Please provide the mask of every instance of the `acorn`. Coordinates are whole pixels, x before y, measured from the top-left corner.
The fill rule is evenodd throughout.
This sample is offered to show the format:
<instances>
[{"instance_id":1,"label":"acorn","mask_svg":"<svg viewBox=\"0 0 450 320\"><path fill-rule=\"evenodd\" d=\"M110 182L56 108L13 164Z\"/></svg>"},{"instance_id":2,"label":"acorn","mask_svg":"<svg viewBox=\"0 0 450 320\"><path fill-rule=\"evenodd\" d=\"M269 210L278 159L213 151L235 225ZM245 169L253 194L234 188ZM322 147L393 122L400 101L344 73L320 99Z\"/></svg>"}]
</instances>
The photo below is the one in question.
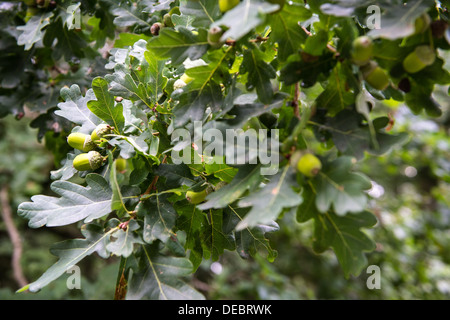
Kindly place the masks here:
<instances>
[{"instance_id":1,"label":"acorn","mask_svg":"<svg viewBox=\"0 0 450 320\"><path fill-rule=\"evenodd\" d=\"M95 151L90 151L87 153L83 153L76 156L73 161L73 166L76 170L80 171L95 170L99 168L103 165L104 159L104 158L99 152Z\"/></svg>"},{"instance_id":2,"label":"acorn","mask_svg":"<svg viewBox=\"0 0 450 320\"><path fill-rule=\"evenodd\" d=\"M36 0L36 4L38 8L47 8L50 3L50 0Z\"/></svg>"},{"instance_id":3,"label":"acorn","mask_svg":"<svg viewBox=\"0 0 450 320\"><path fill-rule=\"evenodd\" d=\"M100 140L106 135L112 133L112 127L107 124L100 124L92 131L91 136L92 141L96 142Z\"/></svg>"},{"instance_id":4,"label":"acorn","mask_svg":"<svg viewBox=\"0 0 450 320\"><path fill-rule=\"evenodd\" d=\"M188 201L189 202L193 204L198 204L204 201L207 195L213 191L213 187L209 186L207 188L203 190L198 192L192 191L187 191L186 194L186 198Z\"/></svg>"},{"instance_id":5,"label":"acorn","mask_svg":"<svg viewBox=\"0 0 450 320\"><path fill-rule=\"evenodd\" d=\"M307 153L302 156L301 156L296 165L298 171L305 175L307 177L312 178L316 176L321 169L322 168L322 164L320 160L314 155L310 153Z\"/></svg>"},{"instance_id":6,"label":"acorn","mask_svg":"<svg viewBox=\"0 0 450 320\"><path fill-rule=\"evenodd\" d=\"M96 144L92 141L91 136L83 133L75 132L76 133L72 133L67 137L67 141L70 146L75 149L82 150L80 151L86 152L90 151L96 148Z\"/></svg>"},{"instance_id":7,"label":"acorn","mask_svg":"<svg viewBox=\"0 0 450 320\"><path fill-rule=\"evenodd\" d=\"M194 80L193 78L189 76L185 73L179 78L187 84L193 80Z\"/></svg>"},{"instance_id":8,"label":"acorn","mask_svg":"<svg viewBox=\"0 0 450 320\"><path fill-rule=\"evenodd\" d=\"M172 23L171 15L168 13L166 13L163 17L163 23L165 27L169 27L173 28L174 26L173 21Z\"/></svg>"},{"instance_id":9,"label":"acorn","mask_svg":"<svg viewBox=\"0 0 450 320\"><path fill-rule=\"evenodd\" d=\"M223 34L224 34L224 30L221 28L217 26L210 28L208 32L207 39L208 43L210 44L212 48L216 49L220 48L223 44L224 43L220 40Z\"/></svg>"},{"instance_id":10,"label":"acorn","mask_svg":"<svg viewBox=\"0 0 450 320\"><path fill-rule=\"evenodd\" d=\"M370 62L370 63L361 68L362 73L363 71L363 76L366 82L370 84L371 86L377 90L384 90L388 87L389 83L389 77L387 73L380 67L379 67L377 63L373 61Z\"/></svg>"},{"instance_id":11,"label":"acorn","mask_svg":"<svg viewBox=\"0 0 450 320\"><path fill-rule=\"evenodd\" d=\"M239 4L240 0L220 0L218 1L219 5L219 8L221 12L226 12L230 10Z\"/></svg>"},{"instance_id":12,"label":"acorn","mask_svg":"<svg viewBox=\"0 0 450 320\"><path fill-rule=\"evenodd\" d=\"M152 35L154 36L158 36L160 31L163 27L163 24L159 22L157 22L153 24L150 29Z\"/></svg>"},{"instance_id":13,"label":"acorn","mask_svg":"<svg viewBox=\"0 0 450 320\"><path fill-rule=\"evenodd\" d=\"M186 84L183 80L179 79L178 79L174 82L173 86L174 90L182 89L182 88L186 86Z\"/></svg>"},{"instance_id":14,"label":"acorn","mask_svg":"<svg viewBox=\"0 0 450 320\"><path fill-rule=\"evenodd\" d=\"M124 172L125 171L127 166L127 162L126 159L122 158L117 158L115 162L115 164L116 170L120 172Z\"/></svg>"},{"instance_id":15,"label":"acorn","mask_svg":"<svg viewBox=\"0 0 450 320\"><path fill-rule=\"evenodd\" d=\"M433 37L439 39L443 37L444 37L448 24L446 21L442 20L435 20L437 21L433 21L430 26Z\"/></svg>"},{"instance_id":16,"label":"acorn","mask_svg":"<svg viewBox=\"0 0 450 320\"><path fill-rule=\"evenodd\" d=\"M416 47L414 51L409 54L403 61L403 67L406 72L411 73L415 73L420 71L426 67L432 65L436 59L436 55L434 50L430 46L426 45L421 45Z\"/></svg>"},{"instance_id":17,"label":"acorn","mask_svg":"<svg viewBox=\"0 0 450 320\"><path fill-rule=\"evenodd\" d=\"M367 36L360 36L353 41L352 46L352 53L351 51L352 59L353 63L360 66L367 64L369 62L373 55L373 49L374 45L373 44L372 39Z\"/></svg>"},{"instance_id":18,"label":"acorn","mask_svg":"<svg viewBox=\"0 0 450 320\"><path fill-rule=\"evenodd\" d=\"M430 16L426 13L423 14L415 20L415 30L414 34L420 34L426 31L430 25L431 21L431 20Z\"/></svg>"}]
</instances>

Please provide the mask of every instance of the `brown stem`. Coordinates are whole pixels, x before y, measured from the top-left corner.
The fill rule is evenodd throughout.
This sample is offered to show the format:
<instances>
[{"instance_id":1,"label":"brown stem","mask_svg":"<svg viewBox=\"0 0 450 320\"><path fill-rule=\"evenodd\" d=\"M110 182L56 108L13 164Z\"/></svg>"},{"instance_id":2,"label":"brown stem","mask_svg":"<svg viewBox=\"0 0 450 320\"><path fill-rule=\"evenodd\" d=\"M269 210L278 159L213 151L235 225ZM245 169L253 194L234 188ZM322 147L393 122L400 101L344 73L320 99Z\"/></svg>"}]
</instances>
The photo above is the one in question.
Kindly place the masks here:
<instances>
[{"instance_id":1,"label":"brown stem","mask_svg":"<svg viewBox=\"0 0 450 320\"><path fill-rule=\"evenodd\" d=\"M156 184L159 178L159 176L155 176L145 192L142 194L145 195L151 193L151 192ZM161 163L165 163L167 158L167 155L165 155Z\"/></svg>"},{"instance_id":2,"label":"brown stem","mask_svg":"<svg viewBox=\"0 0 450 320\"><path fill-rule=\"evenodd\" d=\"M20 235L16 227L12 218L12 212L11 207L9 201L9 197L8 186L4 185L0 191L0 202L2 214L3 219L13 247L13 251L11 264L13 269L13 277L20 287L24 287L28 282L23 273L22 267L20 262L22 253L22 243Z\"/></svg>"}]
</instances>

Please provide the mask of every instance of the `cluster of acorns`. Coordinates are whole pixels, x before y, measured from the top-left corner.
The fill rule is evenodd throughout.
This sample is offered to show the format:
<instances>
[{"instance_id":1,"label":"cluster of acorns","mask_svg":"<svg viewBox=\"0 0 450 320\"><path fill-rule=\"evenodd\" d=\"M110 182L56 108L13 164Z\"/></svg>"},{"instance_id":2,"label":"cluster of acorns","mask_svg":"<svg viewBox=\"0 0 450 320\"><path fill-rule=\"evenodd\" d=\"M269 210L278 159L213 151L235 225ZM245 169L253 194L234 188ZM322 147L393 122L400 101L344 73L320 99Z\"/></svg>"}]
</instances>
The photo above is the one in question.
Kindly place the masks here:
<instances>
[{"instance_id":1,"label":"cluster of acorns","mask_svg":"<svg viewBox=\"0 0 450 320\"><path fill-rule=\"evenodd\" d=\"M77 171L95 170L99 168L103 165L105 158L97 151L94 149L105 147L107 142L105 136L112 133L113 128L107 124L100 124L94 129L90 135L78 132L71 133L67 139L68 144L73 148L85 152L76 156L73 161L73 166Z\"/></svg>"},{"instance_id":2,"label":"cluster of acorns","mask_svg":"<svg viewBox=\"0 0 450 320\"><path fill-rule=\"evenodd\" d=\"M389 84L389 76L376 62L372 60L374 44L371 38L367 36L360 36L353 41L352 52L351 54L353 63L359 66L365 80L374 88L378 90L385 90ZM419 45L410 53L407 56L402 62L403 69L408 73L412 74L418 72L434 63L436 57L435 50L428 45ZM415 28L415 34L419 34L424 32L430 27L430 18L427 13L416 19Z\"/></svg>"}]
</instances>

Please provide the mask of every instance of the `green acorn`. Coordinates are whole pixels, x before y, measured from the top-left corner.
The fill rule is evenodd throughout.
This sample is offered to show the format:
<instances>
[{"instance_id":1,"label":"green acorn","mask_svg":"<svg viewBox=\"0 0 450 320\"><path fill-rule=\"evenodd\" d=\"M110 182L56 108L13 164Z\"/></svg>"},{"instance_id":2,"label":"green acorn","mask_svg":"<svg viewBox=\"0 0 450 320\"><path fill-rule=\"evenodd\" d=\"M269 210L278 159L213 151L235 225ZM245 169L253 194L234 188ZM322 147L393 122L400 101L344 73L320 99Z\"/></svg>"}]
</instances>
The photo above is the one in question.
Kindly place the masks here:
<instances>
[{"instance_id":1,"label":"green acorn","mask_svg":"<svg viewBox=\"0 0 450 320\"><path fill-rule=\"evenodd\" d=\"M106 135L112 133L112 127L107 124L100 124L92 131L91 136L92 141L96 142L100 140Z\"/></svg>"},{"instance_id":2,"label":"green acorn","mask_svg":"<svg viewBox=\"0 0 450 320\"><path fill-rule=\"evenodd\" d=\"M207 195L213 191L213 187L209 186L207 188L201 191L197 192L191 191L187 191L186 194L186 198L190 203L194 204L198 204L204 201Z\"/></svg>"},{"instance_id":3,"label":"green acorn","mask_svg":"<svg viewBox=\"0 0 450 320\"><path fill-rule=\"evenodd\" d=\"M369 62L373 55L373 48L374 46L372 40L367 36L360 36L353 41L352 46L352 53L351 51L352 59L353 63L360 66L367 64Z\"/></svg>"},{"instance_id":4,"label":"green acorn","mask_svg":"<svg viewBox=\"0 0 450 320\"><path fill-rule=\"evenodd\" d=\"M403 67L406 72L411 73L415 73L420 71L426 67L431 65L434 63L436 56L435 52L430 46L426 45L422 45L416 47L414 51L409 54L403 61Z\"/></svg>"},{"instance_id":5,"label":"green acorn","mask_svg":"<svg viewBox=\"0 0 450 320\"><path fill-rule=\"evenodd\" d=\"M195 80L193 78L189 76L185 73L179 78L187 84L191 82L193 80Z\"/></svg>"},{"instance_id":6,"label":"green acorn","mask_svg":"<svg viewBox=\"0 0 450 320\"><path fill-rule=\"evenodd\" d=\"M220 40L223 34L224 34L224 30L221 28L217 26L216 27L212 27L208 32L207 39L208 42L211 46L212 47L216 49L220 48L223 44L224 43Z\"/></svg>"},{"instance_id":7,"label":"green acorn","mask_svg":"<svg viewBox=\"0 0 450 320\"><path fill-rule=\"evenodd\" d=\"M116 170L120 172L124 172L125 171L127 166L127 162L126 159L122 158L118 158L117 160L116 158L115 164Z\"/></svg>"},{"instance_id":8,"label":"green acorn","mask_svg":"<svg viewBox=\"0 0 450 320\"><path fill-rule=\"evenodd\" d=\"M298 171L305 175L307 177L311 178L317 175L319 171L320 171L322 167L322 163L321 162L315 155L308 153L307 153L302 156L301 156L296 165Z\"/></svg>"},{"instance_id":9,"label":"green acorn","mask_svg":"<svg viewBox=\"0 0 450 320\"><path fill-rule=\"evenodd\" d=\"M77 132L73 133L72 133L67 137L67 141L70 146L75 149L82 150L80 151L86 152L90 151L96 148L96 144L94 143L89 135Z\"/></svg>"},{"instance_id":10,"label":"green acorn","mask_svg":"<svg viewBox=\"0 0 450 320\"><path fill-rule=\"evenodd\" d=\"M163 17L163 23L165 27L169 27L173 28L174 26L173 21L172 23L171 15L168 13L166 13Z\"/></svg>"},{"instance_id":11,"label":"green acorn","mask_svg":"<svg viewBox=\"0 0 450 320\"><path fill-rule=\"evenodd\" d=\"M415 30L414 34L420 34L426 31L430 25L431 21L431 20L430 16L426 13L425 13L416 19L414 24L415 26Z\"/></svg>"},{"instance_id":12,"label":"green acorn","mask_svg":"<svg viewBox=\"0 0 450 320\"><path fill-rule=\"evenodd\" d=\"M182 88L186 86L186 84L182 79L178 79L174 82L173 86L174 90L177 90Z\"/></svg>"},{"instance_id":13,"label":"green acorn","mask_svg":"<svg viewBox=\"0 0 450 320\"><path fill-rule=\"evenodd\" d=\"M221 12L226 12L230 10L239 4L240 1L238 0L220 0L218 1L219 5L219 8Z\"/></svg>"},{"instance_id":14,"label":"green acorn","mask_svg":"<svg viewBox=\"0 0 450 320\"><path fill-rule=\"evenodd\" d=\"M379 67L377 63L373 61L370 62L370 63L361 68L362 73L363 71L363 76L366 81L374 88L381 91L386 89L388 87L389 83L389 77L387 73L380 67Z\"/></svg>"},{"instance_id":15,"label":"green acorn","mask_svg":"<svg viewBox=\"0 0 450 320\"><path fill-rule=\"evenodd\" d=\"M73 161L73 166L76 170L80 171L95 170L99 168L103 165L104 159L104 158L99 152L95 151L90 151L87 153L83 153L76 156Z\"/></svg>"}]
</instances>

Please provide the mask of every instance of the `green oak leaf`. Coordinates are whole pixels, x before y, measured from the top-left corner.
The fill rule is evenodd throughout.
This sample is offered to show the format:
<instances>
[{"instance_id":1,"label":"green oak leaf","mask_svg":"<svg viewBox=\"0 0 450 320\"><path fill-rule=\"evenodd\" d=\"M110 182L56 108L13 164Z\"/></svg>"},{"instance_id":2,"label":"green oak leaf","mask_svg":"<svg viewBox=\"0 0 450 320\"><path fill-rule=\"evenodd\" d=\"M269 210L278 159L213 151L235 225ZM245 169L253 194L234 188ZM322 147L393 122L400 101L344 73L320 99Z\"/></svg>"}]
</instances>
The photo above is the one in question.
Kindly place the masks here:
<instances>
[{"instance_id":1,"label":"green oak leaf","mask_svg":"<svg viewBox=\"0 0 450 320\"><path fill-rule=\"evenodd\" d=\"M344 217L331 213L319 214L315 219L315 240L313 244L313 248L317 253L321 253L330 247L333 249L347 278L351 275L358 276L367 265L367 259L364 252L369 252L375 250L375 242L359 229L372 227L378 222L373 214L367 211L358 213L354 213L348 214Z\"/></svg>"},{"instance_id":2,"label":"green oak leaf","mask_svg":"<svg viewBox=\"0 0 450 320\"><path fill-rule=\"evenodd\" d=\"M287 64L280 70L280 80L287 85L291 85L300 82L303 88L308 88L314 86L320 77L329 77L332 70L336 63L336 60L332 53L327 52L322 55L313 61L305 61L299 58L289 59Z\"/></svg>"},{"instance_id":3,"label":"green oak leaf","mask_svg":"<svg viewBox=\"0 0 450 320\"><path fill-rule=\"evenodd\" d=\"M142 246L142 250L138 257L139 261L139 268L133 272L128 282L126 300L140 300L144 299L159 300L178 300L205 299L202 295L193 288L188 285L180 278L191 274L193 269L192 264L188 259L180 257L165 257L155 253L149 246Z\"/></svg>"},{"instance_id":4,"label":"green oak leaf","mask_svg":"<svg viewBox=\"0 0 450 320\"><path fill-rule=\"evenodd\" d=\"M264 59L264 55L261 51L256 48L251 49L253 50L245 50L243 54L243 61L241 65L240 72L242 74L248 73L247 77L247 81L246 85L248 90L255 88L260 101L265 104L269 104L272 100L274 94L271 81L270 79L274 79L276 76L276 70L268 63Z\"/></svg>"},{"instance_id":5,"label":"green oak leaf","mask_svg":"<svg viewBox=\"0 0 450 320\"><path fill-rule=\"evenodd\" d=\"M285 166L284 168L280 169L278 173L270 178L270 181L263 187L240 200L238 204L241 207L251 207L250 211L236 227L238 231L249 227L253 227L259 224L265 224L277 219L284 208L290 208L299 205L302 201L302 197L293 190L292 187L297 185L295 178L295 173L290 166Z\"/></svg>"},{"instance_id":6,"label":"green oak leaf","mask_svg":"<svg viewBox=\"0 0 450 320\"><path fill-rule=\"evenodd\" d=\"M199 29L198 34L194 34L188 29L180 26L177 31L169 28L162 28L158 36L149 40L147 47L154 56L159 59L166 59L171 58L171 62L176 65L183 63L187 58L194 60L201 58L208 48L207 33L205 29Z\"/></svg>"},{"instance_id":7,"label":"green oak leaf","mask_svg":"<svg viewBox=\"0 0 450 320\"><path fill-rule=\"evenodd\" d=\"M106 248L110 253L117 256L121 256L125 258L129 257L133 253L135 245L144 244L144 243L138 233L134 232L140 229L139 224L134 220L130 220L125 229L119 227L120 221L116 219L112 219L108 221L108 226L115 229L110 233L108 242Z\"/></svg>"},{"instance_id":8,"label":"green oak leaf","mask_svg":"<svg viewBox=\"0 0 450 320\"><path fill-rule=\"evenodd\" d=\"M109 254L106 248L110 234L116 230L112 229L104 234L103 229L99 226L92 224L82 226L81 231L85 237L85 239L80 239L68 240L54 244L50 250L51 253L59 258L59 260L42 274L42 276L35 281L18 290L19 293L27 289L32 292L36 292L38 291L67 272L67 270L76 265L80 261L86 257L96 252L96 253L103 258L108 258Z\"/></svg>"},{"instance_id":9,"label":"green oak leaf","mask_svg":"<svg viewBox=\"0 0 450 320\"><path fill-rule=\"evenodd\" d=\"M202 226L206 223L206 219L205 215L197 206L183 203L178 203L175 208L179 216L176 222L177 228L180 230L185 230L186 236L185 248L190 250L189 260L193 263L193 269L196 270L199 266L202 261L203 257L203 250L201 244L201 230Z\"/></svg>"},{"instance_id":10,"label":"green oak leaf","mask_svg":"<svg viewBox=\"0 0 450 320\"><path fill-rule=\"evenodd\" d=\"M321 213L316 206L316 196L315 192L310 185L306 185L303 190L302 195L305 200L297 209L297 222L302 223L314 219L314 237L313 248L317 253L321 253L331 247L335 253L347 278L352 274L356 276L360 274L363 269L367 264L367 259L364 252L369 252L375 250L375 243L360 229L373 227L378 222L373 214L367 211L349 213L344 216L338 216L332 211Z\"/></svg>"},{"instance_id":11,"label":"green oak leaf","mask_svg":"<svg viewBox=\"0 0 450 320\"><path fill-rule=\"evenodd\" d=\"M211 26L225 26L227 31L222 35L221 40L224 41L228 39L238 40L240 39L265 21L266 15L275 12L279 7L270 3L259 0L244 0L232 9L228 11L218 20L214 22Z\"/></svg>"},{"instance_id":12,"label":"green oak leaf","mask_svg":"<svg viewBox=\"0 0 450 320\"><path fill-rule=\"evenodd\" d=\"M189 167L184 164L174 165L176 164L160 164L155 171L155 175L156 174L165 178L166 180L166 186L170 188L175 188L181 185L192 186L198 182L191 172Z\"/></svg>"},{"instance_id":13,"label":"green oak leaf","mask_svg":"<svg viewBox=\"0 0 450 320\"><path fill-rule=\"evenodd\" d=\"M269 16L269 22L271 23L272 31L270 37L270 41L275 41L278 45L278 58L282 61L286 61L290 55L298 52L301 46L301 44L305 42L308 36L302 29L298 21L304 21L310 18L312 14L304 5L294 3L291 5L285 4L284 9L278 14Z\"/></svg>"},{"instance_id":14,"label":"green oak leaf","mask_svg":"<svg viewBox=\"0 0 450 320\"><path fill-rule=\"evenodd\" d=\"M229 204L237 200L249 189L255 188L260 182L262 178L260 174L261 165L248 165L241 166L231 182L219 189L219 190L209 194L206 198L207 201L197 206L201 210L224 208Z\"/></svg>"},{"instance_id":15,"label":"green oak leaf","mask_svg":"<svg viewBox=\"0 0 450 320\"><path fill-rule=\"evenodd\" d=\"M353 103L355 99L353 93L348 89L347 80L347 75L348 73L344 66L338 63L331 73L328 79L328 83L323 92L317 97L316 102L318 106L328 109L329 115L334 115L338 112L345 109L345 108Z\"/></svg>"},{"instance_id":16,"label":"green oak leaf","mask_svg":"<svg viewBox=\"0 0 450 320\"><path fill-rule=\"evenodd\" d=\"M16 43L20 46L24 45L24 50L30 50L35 43L43 39L44 35L43 29L50 24L50 20L54 14L53 12L44 12L40 15L32 16L24 26L18 26L17 30L21 31Z\"/></svg>"},{"instance_id":17,"label":"green oak leaf","mask_svg":"<svg viewBox=\"0 0 450 320\"><path fill-rule=\"evenodd\" d=\"M80 126L79 132L90 134L95 129L97 125L101 123L101 119L90 111L87 105L88 101L95 99L95 96L93 90L88 90L83 98L81 91L78 85L73 85L69 88L62 88L60 94L64 102L60 102L58 105L59 110L55 110L55 114L68 120Z\"/></svg>"},{"instance_id":18,"label":"green oak leaf","mask_svg":"<svg viewBox=\"0 0 450 320\"><path fill-rule=\"evenodd\" d=\"M194 1L186 0L180 0L180 12L186 16L193 17L194 19L191 26L198 27L202 27L207 28L218 19L221 15L217 1L203 0Z\"/></svg>"},{"instance_id":19,"label":"green oak leaf","mask_svg":"<svg viewBox=\"0 0 450 320\"><path fill-rule=\"evenodd\" d=\"M277 251L271 247L269 239L266 238L266 234L280 230L276 222L272 221L265 224L259 224L250 228L246 228L240 231L235 231L236 250L242 258L247 259L256 255L262 250L267 251L267 259L270 261L274 261L277 256ZM249 212L250 208L241 208L230 205L224 208L224 212L223 227L225 234L235 230L237 224L242 221L245 215Z\"/></svg>"},{"instance_id":20,"label":"green oak leaf","mask_svg":"<svg viewBox=\"0 0 450 320\"><path fill-rule=\"evenodd\" d=\"M316 191L316 206L320 212L324 213L333 208L335 213L340 216L350 213L360 212L365 209L367 202L367 196L365 192L372 187L369 179L362 174L350 171L353 163L352 157L342 156L333 161L325 163L317 178L314 182Z\"/></svg>"},{"instance_id":21,"label":"green oak leaf","mask_svg":"<svg viewBox=\"0 0 450 320\"><path fill-rule=\"evenodd\" d=\"M52 56L54 60L60 60L63 56L65 60L68 61L75 57L81 58L84 57L85 51L83 50L88 45L82 36L81 37L75 29L69 30L67 25L63 25L62 17L59 17L47 27L45 34L43 38L43 42L45 46L51 48L52 52Z\"/></svg>"},{"instance_id":22,"label":"green oak leaf","mask_svg":"<svg viewBox=\"0 0 450 320\"><path fill-rule=\"evenodd\" d=\"M349 110L343 110L334 117L327 120L328 125L325 129L330 131L334 144L342 154L351 155L359 159L363 158L365 152L376 155L383 155L394 147L404 144L410 136L406 133L390 134L381 130L389 124L389 119L386 117L381 117L373 120L374 136L368 124L361 124L362 120L358 115Z\"/></svg>"},{"instance_id":23,"label":"green oak leaf","mask_svg":"<svg viewBox=\"0 0 450 320\"><path fill-rule=\"evenodd\" d=\"M176 236L174 231L173 231L177 217L177 213L170 202L167 199L169 195L160 195L156 192L154 196L142 202L138 205L136 210L139 217L143 217L144 221L143 230L143 240L149 244L156 240L159 240L165 243L172 237Z\"/></svg>"},{"instance_id":24,"label":"green oak leaf","mask_svg":"<svg viewBox=\"0 0 450 320\"><path fill-rule=\"evenodd\" d=\"M102 217L111 212L111 204L112 192L107 181L100 174L91 173L86 176L86 187L67 181L56 181L51 184L51 188L60 198L51 196L37 195L31 198L32 202L25 202L20 204L18 208L18 214L29 220L29 226L32 228L37 228L45 225L49 227L67 225L83 220L87 223L95 219Z\"/></svg>"},{"instance_id":25,"label":"green oak leaf","mask_svg":"<svg viewBox=\"0 0 450 320\"><path fill-rule=\"evenodd\" d=\"M143 28L147 28L150 29L151 25L147 20L148 14L145 13L142 5L141 4L142 2L145 6L145 1L141 2L133 3L122 3L121 5L116 7L111 10L111 13L115 16L114 21L114 25L121 27L128 27L135 26Z\"/></svg>"},{"instance_id":26,"label":"green oak leaf","mask_svg":"<svg viewBox=\"0 0 450 320\"><path fill-rule=\"evenodd\" d=\"M95 77L92 82L92 88L96 96L97 100L92 100L87 103L89 110L96 115L101 119L107 123L112 126L117 130L121 131L123 128L125 122L123 112L123 107L121 103L115 103L114 97L108 90L108 81L100 77Z\"/></svg>"},{"instance_id":27,"label":"green oak leaf","mask_svg":"<svg viewBox=\"0 0 450 320\"><path fill-rule=\"evenodd\" d=\"M223 253L225 249L230 250L235 250L235 244L233 236L229 233L225 233L223 229L223 211L216 209L211 209L207 211L207 223L204 223L201 232L202 236L201 240L201 244L203 251L203 257L206 259L211 259L216 262Z\"/></svg>"},{"instance_id":28,"label":"green oak leaf","mask_svg":"<svg viewBox=\"0 0 450 320\"><path fill-rule=\"evenodd\" d=\"M411 1L405 4L401 3L388 5L383 7L383 11L380 18L381 25L380 28L374 28L368 32L368 36L375 38L384 38L393 40L409 36L415 32L415 20L428 10L431 7L435 5L435 1L431 0L418 0L416 1Z\"/></svg>"},{"instance_id":29,"label":"green oak leaf","mask_svg":"<svg viewBox=\"0 0 450 320\"><path fill-rule=\"evenodd\" d=\"M174 126L177 128L181 127L190 121L192 122L201 121L204 117L206 108L209 107L214 111L218 110L222 102L221 86L213 82L210 82L198 90L185 92L179 97L179 101L173 110L173 113L175 117L174 122Z\"/></svg>"}]
</instances>

